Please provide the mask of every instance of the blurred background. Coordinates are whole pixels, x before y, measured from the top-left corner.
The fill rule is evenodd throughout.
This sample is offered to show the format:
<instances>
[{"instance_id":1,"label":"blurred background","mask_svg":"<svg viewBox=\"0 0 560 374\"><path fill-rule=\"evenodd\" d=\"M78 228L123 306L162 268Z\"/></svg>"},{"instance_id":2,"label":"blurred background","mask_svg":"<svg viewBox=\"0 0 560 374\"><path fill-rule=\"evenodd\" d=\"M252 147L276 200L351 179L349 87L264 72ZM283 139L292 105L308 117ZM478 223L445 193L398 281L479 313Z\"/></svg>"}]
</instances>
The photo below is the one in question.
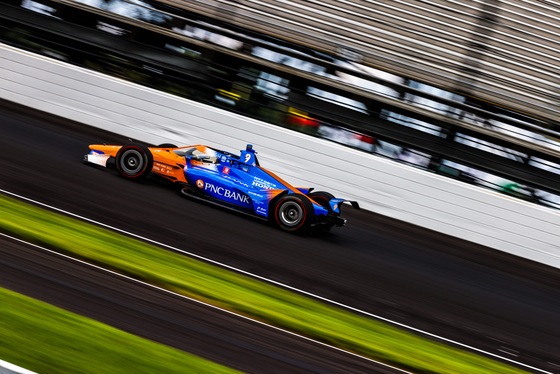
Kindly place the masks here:
<instances>
[{"instance_id":1,"label":"blurred background","mask_svg":"<svg viewBox=\"0 0 560 374\"><path fill-rule=\"evenodd\" d=\"M187 0L5 0L0 3L0 74L2 101L22 103L9 109L1 122L2 188L133 233L147 232L153 240L180 248L188 247L198 255L368 312L380 313L381 318L464 343L537 372L558 372L560 331L558 231L560 202L560 38L560 7L548 0ZM295 169L316 186L352 199L354 195L365 210L348 210L349 225L337 233L309 237L292 235L186 200L178 204L175 191L164 194L159 184L131 184L114 174L93 172L78 162L88 143L102 141L122 144L142 131L152 139L211 139L210 144L253 142L287 180L300 179ZM26 269L27 259L22 255L23 265L12 266L12 246L5 246L0 284L38 298L61 294L49 301L64 306L76 301L58 289L42 292L51 282L29 282L28 288L18 286L35 270L11 272L4 269ZM272 366L305 356L333 371L333 359L286 344L290 353L272 361ZM179 348L215 360L216 339L208 339L209 350L193 339L195 347L180 344ZM137 311L153 307L154 327L166 319L157 302L144 302L146 295L139 291ZM163 343L183 344L190 332L171 324ZM108 322L127 326L134 309L116 315ZM189 326L195 315L176 305L182 326ZM261 334L237 334L224 322L233 337L263 338L265 348L273 339ZM77 312L93 310L101 301L91 296ZM67 263L52 267L54 280L68 272ZM116 286L97 280L82 283L100 284L100 295ZM240 368L252 367L253 361L233 354ZM146 319L140 320L137 331L145 335ZM255 357L269 361L257 346ZM313 153L320 162L303 163ZM331 181L345 190L327 188ZM56 115L73 112L63 121ZM67 287L65 277L56 283ZM352 371L340 364L340 372Z\"/></svg>"},{"instance_id":2,"label":"blurred background","mask_svg":"<svg viewBox=\"0 0 560 374\"><path fill-rule=\"evenodd\" d=\"M269 0L175 0L153 1L125 0L10 0L0 3L0 38L2 42L150 87L338 143L462 181L560 210L560 124L557 120L560 109L559 52L560 7L548 1L447 1Z\"/></svg>"}]
</instances>

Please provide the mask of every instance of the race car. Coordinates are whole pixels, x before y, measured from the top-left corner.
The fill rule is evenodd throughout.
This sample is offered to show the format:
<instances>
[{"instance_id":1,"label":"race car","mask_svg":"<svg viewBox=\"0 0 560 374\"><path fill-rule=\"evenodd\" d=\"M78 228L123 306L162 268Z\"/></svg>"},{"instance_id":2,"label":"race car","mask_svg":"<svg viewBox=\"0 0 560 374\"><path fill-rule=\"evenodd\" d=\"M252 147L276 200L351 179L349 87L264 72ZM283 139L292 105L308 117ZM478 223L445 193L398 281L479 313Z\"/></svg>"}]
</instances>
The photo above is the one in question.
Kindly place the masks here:
<instances>
[{"instance_id":1,"label":"race car","mask_svg":"<svg viewBox=\"0 0 560 374\"><path fill-rule=\"evenodd\" d=\"M190 198L200 199L264 219L277 224L281 229L291 232L299 232L308 230L313 227L329 230L332 226L342 226L346 224L346 219L340 217L340 207L345 202L349 202L354 208L359 209L358 202L333 197L330 193L322 191L312 192L312 188L297 188L260 166L254 148L250 143L238 155L203 145L197 145L178 147L172 144L163 144L152 148L136 142L124 145L115 145L95 144L89 146L90 152L83 157L85 162L105 167L114 164L119 174L128 179L142 179L151 174L164 178L178 185L182 194Z\"/></svg>"}]
</instances>

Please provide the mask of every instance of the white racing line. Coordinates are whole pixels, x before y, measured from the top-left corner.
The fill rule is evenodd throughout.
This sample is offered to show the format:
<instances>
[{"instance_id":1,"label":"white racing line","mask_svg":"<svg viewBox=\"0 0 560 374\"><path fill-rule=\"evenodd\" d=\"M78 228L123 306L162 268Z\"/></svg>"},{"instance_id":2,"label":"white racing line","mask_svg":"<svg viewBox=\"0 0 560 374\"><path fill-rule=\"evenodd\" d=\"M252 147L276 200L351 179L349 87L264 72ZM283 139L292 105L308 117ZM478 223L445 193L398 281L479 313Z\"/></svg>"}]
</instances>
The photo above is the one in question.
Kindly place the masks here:
<instances>
[{"instance_id":1,"label":"white racing line","mask_svg":"<svg viewBox=\"0 0 560 374\"><path fill-rule=\"evenodd\" d=\"M0 192L48 209L112 230L143 241L184 254L238 273L243 274L280 287L291 290L339 307L412 331L454 345L500 360L542 373L550 374L554 373L490 352L450 339L380 316L329 299L246 271L163 243L84 217L8 191L0 189ZM112 271L31 243L5 234L0 233L0 235L42 250L95 268L159 290L236 316L300 338L357 357L406 373L412 373L406 371L328 344L250 318L165 289Z\"/></svg>"},{"instance_id":2,"label":"white racing line","mask_svg":"<svg viewBox=\"0 0 560 374\"><path fill-rule=\"evenodd\" d=\"M39 374L31 371L21 367L17 366L6 361L0 360L0 373L11 374ZM5 370L4 372L2 369L3 367Z\"/></svg>"},{"instance_id":3,"label":"white racing line","mask_svg":"<svg viewBox=\"0 0 560 374\"><path fill-rule=\"evenodd\" d=\"M299 338L341 352L360 358L403 373L413 374L413 373L372 359L316 340L307 337L248 317L204 302L154 285L104 268L72 257L17 238L0 232L0 236L8 238L12 240L50 253L79 263L111 274L143 285L164 292L220 311L252 322Z\"/></svg>"}]
</instances>

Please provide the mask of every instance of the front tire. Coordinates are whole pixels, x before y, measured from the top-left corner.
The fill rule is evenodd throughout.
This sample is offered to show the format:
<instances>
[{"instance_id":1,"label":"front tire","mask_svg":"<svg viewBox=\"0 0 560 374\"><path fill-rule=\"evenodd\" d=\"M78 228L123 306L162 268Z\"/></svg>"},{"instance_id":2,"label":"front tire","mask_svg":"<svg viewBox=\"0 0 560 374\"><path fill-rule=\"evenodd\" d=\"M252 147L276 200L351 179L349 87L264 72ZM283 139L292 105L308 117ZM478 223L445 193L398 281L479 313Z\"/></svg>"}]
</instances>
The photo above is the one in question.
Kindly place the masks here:
<instances>
[{"instance_id":1,"label":"front tire","mask_svg":"<svg viewBox=\"0 0 560 374\"><path fill-rule=\"evenodd\" d=\"M300 232L306 230L312 222L314 218L314 209L310 200L303 195L291 194L282 197L276 204L274 216L277 224L282 230L290 232Z\"/></svg>"},{"instance_id":2,"label":"front tire","mask_svg":"<svg viewBox=\"0 0 560 374\"><path fill-rule=\"evenodd\" d=\"M160 144L156 147L159 148L178 148L175 144L171 143L162 143L164 144Z\"/></svg>"},{"instance_id":3,"label":"front tire","mask_svg":"<svg viewBox=\"0 0 560 374\"><path fill-rule=\"evenodd\" d=\"M141 179L146 177L151 172L153 165L153 157L149 149L145 145L133 143L123 146L117 153L115 160L116 168L121 175L127 178L134 179Z\"/></svg>"}]
</instances>

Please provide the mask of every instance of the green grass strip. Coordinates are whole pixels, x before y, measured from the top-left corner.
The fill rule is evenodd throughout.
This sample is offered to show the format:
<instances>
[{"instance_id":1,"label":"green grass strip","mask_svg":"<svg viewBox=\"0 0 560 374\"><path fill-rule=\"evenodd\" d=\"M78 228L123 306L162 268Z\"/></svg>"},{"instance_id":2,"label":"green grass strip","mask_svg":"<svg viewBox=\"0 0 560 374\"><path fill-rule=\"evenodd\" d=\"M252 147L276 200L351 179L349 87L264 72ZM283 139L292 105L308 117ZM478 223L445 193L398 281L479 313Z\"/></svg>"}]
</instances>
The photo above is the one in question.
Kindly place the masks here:
<instances>
[{"instance_id":1,"label":"green grass strip","mask_svg":"<svg viewBox=\"0 0 560 374\"><path fill-rule=\"evenodd\" d=\"M0 287L0 359L39 373L79 373L83 374L116 373L181 373L233 374L238 372L181 351L135 336L101 323L4 289Z\"/></svg>"},{"instance_id":2,"label":"green grass strip","mask_svg":"<svg viewBox=\"0 0 560 374\"><path fill-rule=\"evenodd\" d=\"M86 223L64 217L0 195L0 230L18 237L89 261L182 294L216 305L365 356L418 373L523 373L521 370L475 354L441 344L372 319L346 311L253 279L173 253Z\"/></svg>"}]
</instances>

